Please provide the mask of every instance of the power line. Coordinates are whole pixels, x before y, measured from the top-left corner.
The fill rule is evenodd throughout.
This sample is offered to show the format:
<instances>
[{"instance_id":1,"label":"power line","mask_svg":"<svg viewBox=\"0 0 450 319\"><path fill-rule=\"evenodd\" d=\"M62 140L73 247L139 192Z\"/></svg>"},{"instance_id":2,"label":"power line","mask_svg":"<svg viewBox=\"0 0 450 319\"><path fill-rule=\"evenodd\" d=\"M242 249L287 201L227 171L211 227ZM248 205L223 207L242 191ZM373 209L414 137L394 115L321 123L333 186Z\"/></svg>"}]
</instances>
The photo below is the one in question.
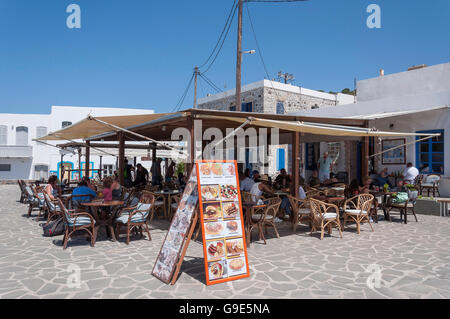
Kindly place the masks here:
<instances>
[{"instance_id":1,"label":"power line","mask_svg":"<svg viewBox=\"0 0 450 319\"><path fill-rule=\"evenodd\" d=\"M232 23L234 20L235 13L238 7L238 5L234 5L234 11L233 9L231 19L227 27L227 29L223 38L220 46L215 55L215 56L209 65L203 73L207 73L215 62L222 49L226 39L229 33L229 31L232 25Z\"/></svg>"},{"instance_id":2,"label":"power line","mask_svg":"<svg viewBox=\"0 0 450 319\"><path fill-rule=\"evenodd\" d=\"M199 68L201 68L207 64L211 58L218 47L221 40L230 22L230 20L234 11L235 11L234 9L236 5L237 0L235 0L229 14L225 25L220 35L214 48L208 58Z\"/></svg>"},{"instance_id":3,"label":"power line","mask_svg":"<svg viewBox=\"0 0 450 319\"><path fill-rule=\"evenodd\" d=\"M309 1L307 0L243 0L246 2L252 2L269 3L281 3L292 2L296 2Z\"/></svg>"},{"instance_id":4,"label":"power line","mask_svg":"<svg viewBox=\"0 0 450 319\"><path fill-rule=\"evenodd\" d=\"M204 81L216 91L219 93L220 92L224 92L221 89L208 78L205 75L201 74L200 75Z\"/></svg>"},{"instance_id":5,"label":"power line","mask_svg":"<svg viewBox=\"0 0 450 319\"><path fill-rule=\"evenodd\" d=\"M277 91L276 91L270 78L268 70L262 54L262 51L257 38L253 23L249 8L247 2L245 8L246 6L247 13L249 20L251 28L257 47L258 50L257 50L263 65L267 78L270 81L272 88L277 96L278 100L280 98Z\"/></svg>"},{"instance_id":6,"label":"power line","mask_svg":"<svg viewBox=\"0 0 450 319\"><path fill-rule=\"evenodd\" d=\"M174 110L178 111L183 103L192 84L195 74L193 73L187 86L184 92L176 106L172 109L172 112L174 112Z\"/></svg>"}]
</instances>

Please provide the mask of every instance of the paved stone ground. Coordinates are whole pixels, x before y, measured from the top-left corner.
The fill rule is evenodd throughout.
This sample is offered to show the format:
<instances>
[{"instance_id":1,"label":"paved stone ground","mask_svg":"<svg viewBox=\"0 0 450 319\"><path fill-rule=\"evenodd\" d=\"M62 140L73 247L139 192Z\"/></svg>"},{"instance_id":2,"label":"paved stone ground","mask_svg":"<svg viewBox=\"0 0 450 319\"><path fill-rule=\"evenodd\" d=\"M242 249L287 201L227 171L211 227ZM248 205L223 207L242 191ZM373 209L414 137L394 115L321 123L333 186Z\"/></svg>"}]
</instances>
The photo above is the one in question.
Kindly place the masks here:
<instances>
[{"instance_id":1,"label":"paved stone ground","mask_svg":"<svg viewBox=\"0 0 450 319\"><path fill-rule=\"evenodd\" d=\"M300 227L294 235L286 222L278 226L282 237L277 240L269 230L267 246L254 241L248 251L251 274L250 278L207 287L205 284L201 242L191 242L182 269L181 276L175 286L166 285L151 275L151 271L168 227L168 222L158 221L152 224L152 241L135 238L128 247L122 238L119 243L100 238L92 249L84 238L70 241L67 251L62 250L62 237L48 238L42 236L42 229L35 220L26 218L27 206L18 202L19 194L17 186L6 185L0 187L0 298L353 298L450 298L450 218L419 215L419 222L411 221L406 226L397 219L393 222L381 221L374 226L375 232L371 232L368 225L364 225L360 236L350 229L346 230L342 241L336 232L320 241L318 236L310 236L306 227ZM71 288L67 287L68 267L74 264L81 268L81 288ZM381 270L381 285L377 284L377 269ZM376 284L376 288L370 289L367 282Z\"/></svg>"}]
</instances>

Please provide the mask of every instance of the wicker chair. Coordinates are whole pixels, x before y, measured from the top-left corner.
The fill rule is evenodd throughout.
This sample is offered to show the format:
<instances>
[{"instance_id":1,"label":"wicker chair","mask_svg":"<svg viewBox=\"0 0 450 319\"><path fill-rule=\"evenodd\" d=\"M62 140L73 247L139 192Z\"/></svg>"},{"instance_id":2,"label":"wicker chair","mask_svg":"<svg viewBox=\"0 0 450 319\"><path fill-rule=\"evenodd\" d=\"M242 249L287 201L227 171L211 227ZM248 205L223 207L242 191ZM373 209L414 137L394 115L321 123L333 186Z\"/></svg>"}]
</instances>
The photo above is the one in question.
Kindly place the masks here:
<instances>
[{"instance_id":1,"label":"wicker chair","mask_svg":"<svg viewBox=\"0 0 450 319\"><path fill-rule=\"evenodd\" d=\"M153 192L148 192L153 195L155 200L154 201L154 208L152 212L150 221L153 221L154 216L157 212L158 210L162 210L162 215L165 216L167 210L165 197L161 194L157 194Z\"/></svg>"},{"instance_id":2,"label":"wicker chair","mask_svg":"<svg viewBox=\"0 0 450 319\"><path fill-rule=\"evenodd\" d=\"M288 194L288 198L292 208L293 214L292 220L293 228L293 232L295 232L298 225L302 223L302 221L306 220L311 228L312 226L312 222L313 220L311 214L310 204L308 199L299 199L293 196L289 195Z\"/></svg>"},{"instance_id":3,"label":"wicker chair","mask_svg":"<svg viewBox=\"0 0 450 319\"><path fill-rule=\"evenodd\" d=\"M46 210L45 201L42 188L40 187L25 186L25 191L27 196L27 200L29 204L28 214L28 218L31 217L32 210L39 209L39 213L36 220L39 221L40 218L43 212L45 213Z\"/></svg>"},{"instance_id":4,"label":"wicker chair","mask_svg":"<svg viewBox=\"0 0 450 319\"><path fill-rule=\"evenodd\" d=\"M436 174L431 174L427 176L426 176L425 180L422 180L419 185L418 190L419 188L419 192L422 196L424 190L428 191L427 192L427 196L431 195L430 194L430 191L432 191L433 197L436 197L436 192L440 198L439 188L438 190L438 188L440 179L440 175Z\"/></svg>"},{"instance_id":5,"label":"wicker chair","mask_svg":"<svg viewBox=\"0 0 450 319\"><path fill-rule=\"evenodd\" d=\"M149 192L144 191L139 201L135 206L122 208L115 220L116 230L116 237L119 238L120 232L120 227L127 226L127 237L126 241L127 245L129 244L131 231L134 230L139 231L143 238L143 227L145 227L145 231L147 232L149 240L151 240L151 236L148 224L149 220L152 215L154 208L155 197Z\"/></svg>"},{"instance_id":6,"label":"wicker chair","mask_svg":"<svg viewBox=\"0 0 450 319\"><path fill-rule=\"evenodd\" d=\"M179 205L179 203L181 199L181 195L173 195L175 196L171 196L171 203L169 203L169 206L170 214L169 218L172 219L176 212Z\"/></svg>"},{"instance_id":7,"label":"wicker chair","mask_svg":"<svg viewBox=\"0 0 450 319\"><path fill-rule=\"evenodd\" d=\"M392 221L391 216L391 212L393 209L397 209L400 213L400 219L404 221L405 224L407 224L407 216L408 212L412 213L415 218L415 221L418 222L414 207L415 207L415 200L409 200L404 203L391 203L389 206L388 211L388 215L391 221Z\"/></svg>"},{"instance_id":8,"label":"wicker chair","mask_svg":"<svg viewBox=\"0 0 450 319\"><path fill-rule=\"evenodd\" d=\"M22 180L18 180L18 183L21 194L19 199L20 203L25 203L28 197L26 192L25 189L26 185L24 181Z\"/></svg>"},{"instance_id":9,"label":"wicker chair","mask_svg":"<svg viewBox=\"0 0 450 319\"><path fill-rule=\"evenodd\" d=\"M77 212L74 210L68 210L64 205L59 198L57 200L60 207L66 228L63 240L63 249L66 250L69 238L76 232L81 231L85 231L89 234L91 241L91 246L94 248L97 234L97 231L95 225L95 221L89 213L85 212Z\"/></svg>"},{"instance_id":10,"label":"wicker chair","mask_svg":"<svg viewBox=\"0 0 450 319\"><path fill-rule=\"evenodd\" d=\"M60 216L61 216L62 213L58 200L51 200L47 193L43 193L43 197L44 195L46 209L48 214L47 219L46 225L51 221L56 218Z\"/></svg>"},{"instance_id":11,"label":"wicker chair","mask_svg":"<svg viewBox=\"0 0 450 319\"><path fill-rule=\"evenodd\" d=\"M364 222L368 222L373 232L374 230L370 221L370 213L374 199L374 196L370 194L362 194L353 197L346 200L344 204L344 228L348 221L356 223L357 229L357 233L360 234L360 224Z\"/></svg>"},{"instance_id":12,"label":"wicker chair","mask_svg":"<svg viewBox=\"0 0 450 319\"><path fill-rule=\"evenodd\" d=\"M256 209L251 218L251 223L249 226L249 233L251 238L253 228L257 228L259 232L259 239L264 241L264 244L266 244L266 241L263 230L263 225L267 234L267 226L272 226L278 239L280 237L274 221L278 213L281 203L281 199L277 198L272 198L264 200L269 203L263 208Z\"/></svg>"},{"instance_id":13,"label":"wicker chair","mask_svg":"<svg viewBox=\"0 0 450 319\"><path fill-rule=\"evenodd\" d=\"M311 235L320 227L321 233L320 239L322 240L324 236L324 231L326 227L331 236L333 225L336 225L339 231L341 239L343 238L342 233L342 229L341 224L339 218L339 209L336 205L327 203L314 199L310 199L311 212L313 220L312 224Z\"/></svg>"}]
</instances>

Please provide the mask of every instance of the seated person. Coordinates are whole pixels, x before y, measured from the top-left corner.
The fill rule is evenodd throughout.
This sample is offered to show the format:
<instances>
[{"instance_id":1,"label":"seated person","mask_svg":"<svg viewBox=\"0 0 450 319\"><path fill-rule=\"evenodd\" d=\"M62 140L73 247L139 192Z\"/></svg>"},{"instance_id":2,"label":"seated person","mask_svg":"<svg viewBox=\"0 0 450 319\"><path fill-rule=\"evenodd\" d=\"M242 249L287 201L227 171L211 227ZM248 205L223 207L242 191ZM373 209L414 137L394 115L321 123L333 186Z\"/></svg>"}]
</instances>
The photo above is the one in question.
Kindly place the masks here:
<instances>
[{"instance_id":1,"label":"seated person","mask_svg":"<svg viewBox=\"0 0 450 319\"><path fill-rule=\"evenodd\" d=\"M338 181L334 176L333 178L331 178L327 180L326 180L323 182L324 186L333 186L335 184L342 184L342 183Z\"/></svg>"},{"instance_id":2,"label":"seated person","mask_svg":"<svg viewBox=\"0 0 450 319\"><path fill-rule=\"evenodd\" d=\"M145 168L140 164L140 163L136 165L136 177L134 183L133 181L133 186L137 187L146 185L149 177L149 173L147 169Z\"/></svg>"},{"instance_id":3,"label":"seated person","mask_svg":"<svg viewBox=\"0 0 450 319\"><path fill-rule=\"evenodd\" d=\"M102 192L103 194L104 201L112 201L112 189L113 179L110 177L106 177L103 182L103 187L104 187Z\"/></svg>"},{"instance_id":4,"label":"seated person","mask_svg":"<svg viewBox=\"0 0 450 319\"><path fill-rule=\"evenodd\" d=\"M95 191L88 187L86 180L82 179L79 183L77 187L73 190L72 195L76 196L78 196L74 198L74 206L79 206L79 203L88 202L97 197L97 193ZM87 195L87 196L83 197L79 195ZM88 196L88 195L92 195L92 197Z\"/></svg>"},{"instance_id":5,"label":"seated person","mask_svg":"<svg viewBox=\"0 0 450 319\"><path fill-rule=\"evenodd\" d=\"M373 190L374 190L373 185L373 181L369 176L365 176L363 180L363 184L360 188L359 186L359 193L362 194L370 194L370 191Z\"/></svg>"},{"instance_id":6,"label":"seated person","mask_svg":"<svg viewBox=\"0 0 450 319\"><path fill-rule=\"evenodd\" d=\"M292 207L291 205L288 197L284 197L280 206L281 207L279 208L284 210L285 214L284 218L286 219L291 217L292 213ZM306 199L306 192L305 192L303 187L305 184L305 179L302 177L300 177L299 182L299 199Z\"/></svg>"},{"instance_id":7,"label":"seated person","mask_svg":"<svg viewBox=\"0 0 450 319\"><path fill-rule=\"evenodd\" d=\"M180 189L182 191L184 191L184 189L186 185L186 181L187 179L181 171L178 175L177 181Z\"/></svg>"},{"instance_id":8,"label":"seated person","mask_svg":"<svg viewBox=\"0 0 450 319\"><path fill-rule=\"evenodd\" d=\"M255 170L252 172L252 177L255 183L260 177L260 175L259 171Z\"/></svg>"},{"instance_id":9,"label":"seated person","mask_svg":"<svg viewBox=\"0 0 450 319\"><path fill-rule=\"evenodd\" d=\"M318 171L316 170L314 170L308 182L309 186L311 187L315 187L320 186L320 181L318 177Z\"/></svg>"},{"instance_id":10,"label":"seated person","mask_svg":"<svg viewBox=\"0 0 450 319\"><path fill-rule=\"evenodd\" d=\"M119 200L121 197L121 186L119 181L119 177L115 175L114 180L111 186L112 194L112 199L115 200Z\"/></svg>"},{"instance_id":11,"label":"seated person","mask_svg":"<svg viewBox=\"0 0 450 319\"><path fill-rule=\"evenodd\" d=\"M263 175L257 179L255 183L252 187L250 191L250 192L253 196L252 195L252 200L255 204L262 205L263 201L260 197L265 193L275 196L273 193L272 189L268 186L269 179L267 175Z\"/></svg>"},{"instance_id":12,"label":"seated person","mask_svg":"<svg viewBox=\"0 0 450 319\"><path fill-rule=\"evenodd\" d=\"M244 173L244 177L242 180L240 184L240 187L242 191L250 192L251 189L254 183L255 183L253 179L250 178L250 169L247 168Z\"/></svg>"},{"instance_id":13,"label":"seated person","mask_svg":"<svg viewBox=\"0 0 450 319\"><path fill-rule=\"evenodd\" d=\"M353 179L344 192L344 196L347 198L351 198L360 194L360 189L359 184L357 179Z\"/></svg>"},{"instance_id":14,"label":"seated person","mask_svg":"<svg viewBox=\"0 0 450 319\"><path fill-rule=\"evenodd\" d=\"M276 177L274 186L276 190L277 189L285 189L290 187L291 179L284 168L280 170L280 174Z\"/></svg>"},{"instance_id":15,"label":"seated person","mask_svg":"<svg viewBox=\"0 0 450 319\"><path fill-rule=\"evenodd\" d=\"M392 188L392 192L406 192L408 191L405 185L407 185L403 182L405 181L399 180L397 183L396 187Z\"/></svg>"}]
</instances>

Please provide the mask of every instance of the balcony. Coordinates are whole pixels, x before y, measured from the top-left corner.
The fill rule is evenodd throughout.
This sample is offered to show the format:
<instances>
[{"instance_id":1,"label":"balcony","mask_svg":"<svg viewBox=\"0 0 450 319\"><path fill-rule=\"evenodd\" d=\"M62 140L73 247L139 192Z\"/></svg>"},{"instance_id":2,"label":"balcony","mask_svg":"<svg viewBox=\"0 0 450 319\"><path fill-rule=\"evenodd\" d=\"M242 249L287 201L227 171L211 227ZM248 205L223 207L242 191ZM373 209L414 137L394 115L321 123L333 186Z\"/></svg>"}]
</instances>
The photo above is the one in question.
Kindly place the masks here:
<instances>
[{"instance_id":1,"label":"balcony","mask_svg":"<svg viewBox=\"0 0 450 319\"><path fill-rule=\"evenodd\" d=\"M32 158L32 150L33 150L32 146L10 146L0 145L0 158Z\"/></svg>"}]
</instances>

